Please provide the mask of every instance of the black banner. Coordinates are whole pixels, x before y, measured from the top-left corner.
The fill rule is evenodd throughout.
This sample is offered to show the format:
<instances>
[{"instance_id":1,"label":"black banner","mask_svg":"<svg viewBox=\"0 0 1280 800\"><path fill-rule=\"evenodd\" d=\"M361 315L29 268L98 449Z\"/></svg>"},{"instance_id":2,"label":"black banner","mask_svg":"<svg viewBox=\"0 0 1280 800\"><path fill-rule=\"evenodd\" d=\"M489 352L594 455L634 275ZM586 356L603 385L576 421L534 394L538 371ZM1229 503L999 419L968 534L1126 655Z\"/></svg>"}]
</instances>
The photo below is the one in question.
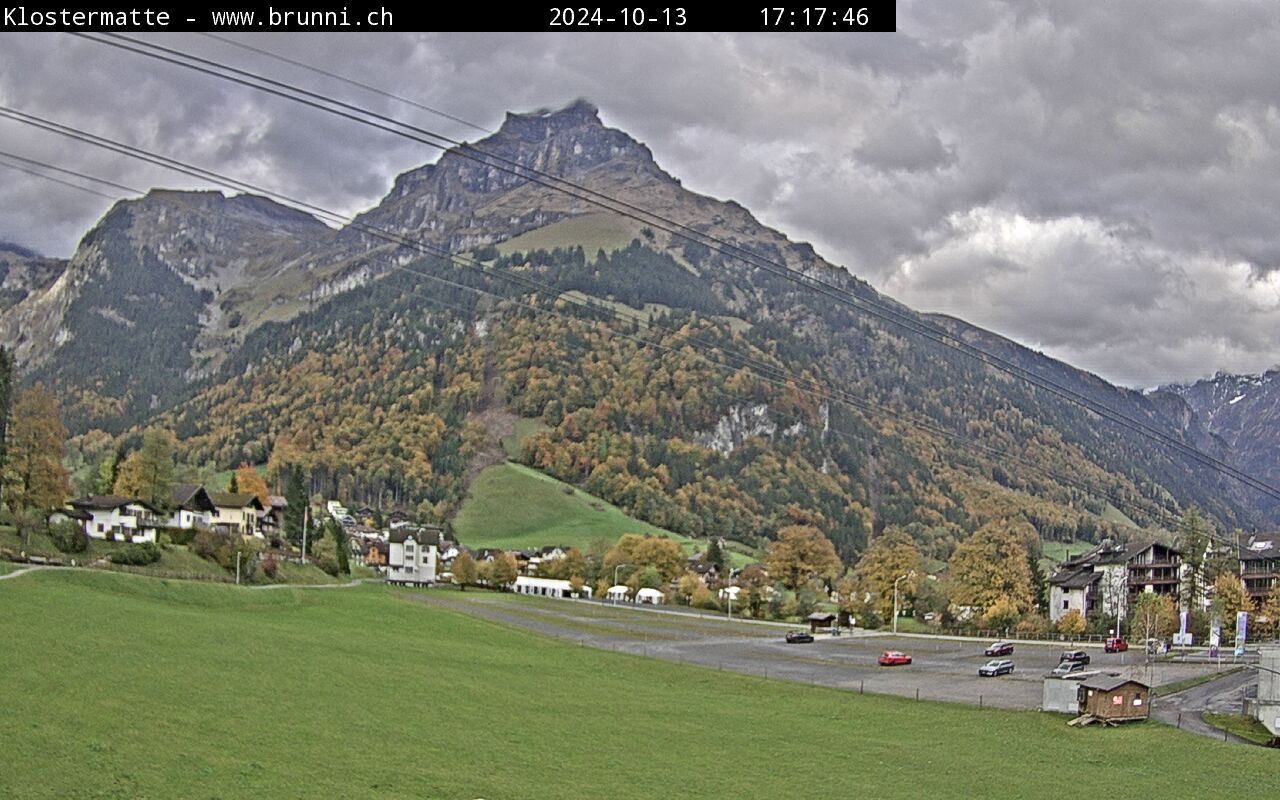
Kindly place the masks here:
<instances>
[{"instance_id":1,"label":"black banner","mask_svg":"<svg viewBox=\"0 0 1280 800\"><path fill-rule=\"evenodd\" d=\"M896 0L878 0L848 7L742 5L728 9L724 2L675 5L640 5L498 4L488 9L469 3L442 5L392 0L340 3L258 3L227 0L202 4L165 5L92 3L22 2L3 6L3 32L63 31L136 32L188 31L227 32L322 32L432 31L455 32L511 31L522 32L652 32L656 31L795 32L892 32L896 30Z\"/></svg>"}]
</instances>

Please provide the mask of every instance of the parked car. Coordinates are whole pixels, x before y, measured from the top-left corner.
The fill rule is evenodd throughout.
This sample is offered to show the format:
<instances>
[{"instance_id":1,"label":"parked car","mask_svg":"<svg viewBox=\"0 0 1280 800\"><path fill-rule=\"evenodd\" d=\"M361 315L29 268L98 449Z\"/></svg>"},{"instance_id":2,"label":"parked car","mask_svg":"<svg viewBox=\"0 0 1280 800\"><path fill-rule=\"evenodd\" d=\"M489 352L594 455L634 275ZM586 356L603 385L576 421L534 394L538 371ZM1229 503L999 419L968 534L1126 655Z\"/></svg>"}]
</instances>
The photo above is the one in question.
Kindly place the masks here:
<instances>
[{"instance_id":1,"label":"parked car","mask_svg":"<svg viewBox=\"0 0 1280 800\"><path fill-rule=\"evenodd\" d=\"M814 641L814 637L810 633L803 631L790 631L785 636L786 643L811 643Z\"/></svg>"},{"instance_id":2,"label":"parked car","mask_svg":"<svg viewBox=\"0 0 1280 800\"><path fill-rule=\"evenodd\" d=\"M1075 673L1080 673L1085 671L1085 664L1077 661L1063 661L1049 673L1049 676L1058 678L1070 676Z\"/></svg>"},{"instance_id":3,"label":"parked car","mask_svg":"<svg viewBox=\"0 0 1280 800\"><path fill-rule=\"evenodd\" d=\"M1091 660L1090 656L1083 650L1074 650L1064 652L1060 658L1060 663L1065 662L1077 663L1083 665L1089 664Z\"/></svg>"},{"instance_id":4,"label":"parked car","mask_svg":"<svg viewBox=\"0 0 1280 800\"><path fill-rule=\"evenodd\" d=\"M1106 640L1104 647L1105 652L1109 653L1126 652L1129 648L1127 641L1122 637L1111 637Z\"/></svg>"},{"instance_id":5,"label":"parked car","mask_svg":"<svg viewBox=\"0 0 1280 800\"><path fill-rule=\"evenodd\" d=\"M1014 647L1013 643L1003 641L999 641L992 644L984 650L984 655L991 657L1012 655L1014 651Z\"/></svg>"},{"instance_id":6,"label":"parked car","mask_svg":"<svg viewBox=\"0 0 1280 800\"><path fill-rule=\"evenodd\" d=\"M1004 674L1012 674L1014 671L1014 662L1011 660L1001 660L997 659L989 661L978 669L978 675L984 677L992 677Z\"/></svg>"},{"instance_id":7,"label":"parked car","mask_svg":"<svg viewBox=\"0 0 1280 800\"><path fill-rule=\"evenodd\" d=\"M900 651L886 651L877 659L880 666L908 665L912 663L912 657Z\"/></svg>"}]
</instances>

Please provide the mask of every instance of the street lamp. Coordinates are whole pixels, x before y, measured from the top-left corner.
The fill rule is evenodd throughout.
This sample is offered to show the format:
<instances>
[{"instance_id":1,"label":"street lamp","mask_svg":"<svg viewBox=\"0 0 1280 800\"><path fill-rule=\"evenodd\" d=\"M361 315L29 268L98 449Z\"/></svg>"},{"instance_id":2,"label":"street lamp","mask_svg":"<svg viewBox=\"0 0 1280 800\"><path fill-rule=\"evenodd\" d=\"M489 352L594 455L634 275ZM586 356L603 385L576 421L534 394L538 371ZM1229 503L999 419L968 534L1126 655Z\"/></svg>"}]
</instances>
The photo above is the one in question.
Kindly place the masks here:
<instances>
[{"instance_id":1,"label":"street lamp","mask_svg":"<svg viewBox=\"0 0 1280 800\"><path fill-rule=\"evenodd\" d=\"M634 566L633 564L623 563L615 566L614 575L614 579L613 584L614 586L618 585L618 571L621 567L628 566ZM616 598L615 600L615 606L616 604Z\"/></svg>"},{"instance_id":2,"label":"street lamp","mask_svg":"<svg viewBox=\"0 0 1280 800\"><path fill-rule=\"evenodd\" d=\"M899 602L899 583L909 578L914 578L915 574L914 570L899 577L894 580L893 588L894 594L893 627L893 633L896 634L898 630Z\"/></svg>"}]
</instances>

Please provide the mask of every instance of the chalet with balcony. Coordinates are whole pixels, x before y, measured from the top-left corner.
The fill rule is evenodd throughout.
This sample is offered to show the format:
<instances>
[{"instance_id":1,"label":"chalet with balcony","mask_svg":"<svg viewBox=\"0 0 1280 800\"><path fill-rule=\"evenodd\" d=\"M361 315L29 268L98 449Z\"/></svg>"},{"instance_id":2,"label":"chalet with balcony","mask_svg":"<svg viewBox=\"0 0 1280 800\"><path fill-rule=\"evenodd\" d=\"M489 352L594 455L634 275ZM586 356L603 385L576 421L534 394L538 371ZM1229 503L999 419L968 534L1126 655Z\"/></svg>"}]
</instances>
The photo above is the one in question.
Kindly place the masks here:
<instances>
[{"instance_id":1,"label":"chalet with balcony","mask_svg":"<svg viewBox=\"0 0 1280 800\"><path fill-rule=\"evenodd\" d=\"M215 510L211 523L214 528L223 532L240 534L241 536L263 538L258 526L258 514L264 509L257 495L252 493L215 492L210 494Z\"/></svg>"},{"instance_id":2,"label":"chalet with balcony","mask_svg":"<svg viewBox=\"0 0 1280 800\"><path fill-rule=\"evenodd\" d=\"M1087 617L1102 615L1110 617L1125 616L1134 597L1142 591L1172 596L1177 603L1179 594L1182 553L1170 547L1156 542L1116 543L1107 540L1082 556L1062 563L1050 580L1050 618L1055 623L1071 610L1077 610Z\"/></svg>"},{"instance_id":3,"label":"chalet with balcony","mask_svg":"<svg viewBox=\"0 0 1280 800\"><path fill-rule=\"evenodd\" d=\"M68 506L80 514L75 517L83 524L86 534L92 538L139 543L156 541L158 530L168 525L168 519L151 505L140 499L113 495L90 496L70 501Z\"/></svg>"},{"instance_id":4,"label":"chalet with balcony","mask_svg":"<svg viewBox=\"0 0 1280 800\"><path fill-rule=\"evenodd\" d=\"M173 489L173 510L167 523L168 527L184 529L211 527L216 508L209 493L200 484L176 484Z\"/></svg>"},{"instance_id":5,"label":"chalet with balcony","mask_svg":"<svg viewBox=\"0 0 1280 800\"><path fill-rule=\"evenodd\" d=\"M1255 604L1260 606L1275 586L1280 585L1280 533L1240 535L1239 542L1240 575L1248 594Z\"/></svg>"}]
</instances>

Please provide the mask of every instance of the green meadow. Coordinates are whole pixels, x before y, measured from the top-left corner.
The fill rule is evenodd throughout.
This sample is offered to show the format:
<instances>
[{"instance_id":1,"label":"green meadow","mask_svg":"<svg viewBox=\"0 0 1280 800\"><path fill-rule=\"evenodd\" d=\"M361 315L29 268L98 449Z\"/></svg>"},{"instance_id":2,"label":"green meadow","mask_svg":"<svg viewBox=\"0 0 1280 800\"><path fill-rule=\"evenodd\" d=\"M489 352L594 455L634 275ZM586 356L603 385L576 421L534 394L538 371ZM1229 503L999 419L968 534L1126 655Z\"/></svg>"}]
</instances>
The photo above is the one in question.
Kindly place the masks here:
<instances>
[{"instance_id":1,"label":"green meadow","mask_svg":"<svg viewBox=\"0 0 1280 800\"><path fill-rule=\"evenodd\" d=\"M1274 796L1280 789L1276 752L1213 742L1154 723L1116 729L1069 730L1058 715L987 710L854 694L587 649L414 602L412 594L380 587L260 590L87 571L35 572L0 582L0 740L3 744L0 797L11 798L491 798L876 798Z\"/></svg>"}]
</instances>

